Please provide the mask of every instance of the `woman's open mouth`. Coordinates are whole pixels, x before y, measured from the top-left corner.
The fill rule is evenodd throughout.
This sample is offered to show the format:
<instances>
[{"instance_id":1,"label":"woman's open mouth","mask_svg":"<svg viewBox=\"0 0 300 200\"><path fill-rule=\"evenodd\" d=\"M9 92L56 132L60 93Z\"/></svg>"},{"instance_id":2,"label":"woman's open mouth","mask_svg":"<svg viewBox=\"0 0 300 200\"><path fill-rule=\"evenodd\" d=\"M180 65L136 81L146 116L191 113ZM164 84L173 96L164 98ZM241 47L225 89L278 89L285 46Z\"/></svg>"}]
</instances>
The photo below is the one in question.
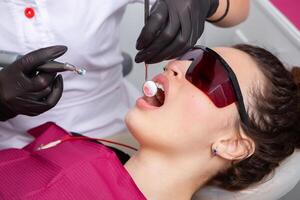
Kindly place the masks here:
<instances>
[{"instance_id":1,"label":"woman's open mouth","mask_svg":"<svg viewBox=\"0 0 300 200\"><path fill-rule=\"evenodd\" d=\"M168 80L164 75L160 74L153 79L153 80L155 83L158 89L158 90L155 96L151 97L144 96L137 100L137 105L144 108L152 109L156 109L164 105L165 101L165 97L167 96L168 88Z\"/></svg>"},{"instance_id":2,"label":"woman's open mouth","mask_svg":"<svg viewBox=\"0 0 300 200\"><path fill-rule=\"evenodd\" d=\"M160 107L164 104L165 96L164 90L160 88L158 88L158 90L155 96L151 97L144 96L143 98L144 98L147 103L151 105L156 107Z\"/></svg>"}]
</instances>

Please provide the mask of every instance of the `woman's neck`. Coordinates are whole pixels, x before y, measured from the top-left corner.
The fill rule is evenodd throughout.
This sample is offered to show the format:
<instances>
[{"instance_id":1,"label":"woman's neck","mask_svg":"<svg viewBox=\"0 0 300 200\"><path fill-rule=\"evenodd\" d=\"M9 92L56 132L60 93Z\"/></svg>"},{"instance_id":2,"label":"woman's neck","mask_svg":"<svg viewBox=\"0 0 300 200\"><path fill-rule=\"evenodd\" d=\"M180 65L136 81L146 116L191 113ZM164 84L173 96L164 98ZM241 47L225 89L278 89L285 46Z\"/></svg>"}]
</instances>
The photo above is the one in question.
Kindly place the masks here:
<instances>
[{"instance_id":1,"label":"woman's neck","mask_svg":"<svg viewBox=\"0 0 300 200\"><path fill-rule=\"evenodd\" d=\"M214 174L213 172L217 171L214 166L211 160L214 160L209 157L210 153L204 151L201 155L194 153L175 155L164 153L164 154L154 150L145 149L141 147L138 153L129 160L125 165L125 167L141 191L148 199L163 200L168 199L185 200L189 200L197 189L206 183Z\"/></svg>"}]
</instances>

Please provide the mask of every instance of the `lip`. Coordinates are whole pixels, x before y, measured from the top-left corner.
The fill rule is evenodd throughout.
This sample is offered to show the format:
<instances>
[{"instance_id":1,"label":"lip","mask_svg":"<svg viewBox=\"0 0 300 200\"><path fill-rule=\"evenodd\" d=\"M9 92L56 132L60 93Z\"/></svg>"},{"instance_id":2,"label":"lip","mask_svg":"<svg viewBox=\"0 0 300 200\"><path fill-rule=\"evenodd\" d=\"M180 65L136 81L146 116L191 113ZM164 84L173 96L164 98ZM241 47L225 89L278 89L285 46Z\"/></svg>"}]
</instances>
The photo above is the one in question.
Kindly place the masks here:
<instances>
[{"instance_id":1,"label":"lip","mask_svg":"<svg viewBox=\"0 0 300 200\"><path fill-rule=\"evenodd\" d=\"M159 107L153 106L147 102L144 98L145 97L141 97L137 99L136 104L137 107L148 110L155 110L161 108Z\"/></svg>"},{"instance_id":2,"label":"lip","mask_svg":"<svg viewBox=\"0 0 300 200\"><path fill-rule=\"evenodd\" d=\"M156 82L162 85L164 89L164 93L165 97L164 104L165 104L168 94L169 88L169 82L166 76L162 74L159 74L153 78L152 81ZM136 105L140 108L148 110L155 110L160 108L163 106L159 107L153 106L150 104L143 98L145 98L144 96L139 98L138 98L136 102Z\"/></svg>"}]
</instances>

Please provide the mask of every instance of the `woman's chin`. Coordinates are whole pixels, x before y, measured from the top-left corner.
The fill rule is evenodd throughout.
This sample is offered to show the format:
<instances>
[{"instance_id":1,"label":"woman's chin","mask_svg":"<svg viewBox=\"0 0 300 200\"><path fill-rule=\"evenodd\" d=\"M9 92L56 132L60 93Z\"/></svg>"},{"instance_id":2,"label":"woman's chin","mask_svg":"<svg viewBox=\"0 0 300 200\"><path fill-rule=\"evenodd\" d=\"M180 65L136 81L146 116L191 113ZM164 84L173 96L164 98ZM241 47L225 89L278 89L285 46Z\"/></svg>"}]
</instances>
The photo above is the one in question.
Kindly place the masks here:
<instances>
[{"instance_id":1,"label":"woman's chin","mask_svg":"<svg viewBox=\"0 0 300 200\"><path fill-rule=\"evenodd\" d=\"M130 110L126 113L125 118L124 120L127 127L129 127L129 126L131 119L131 115L132 109Z\"/></svg>"},{"instance_id":2,"label":"woman's chin","mask_svg":"<svg viewBox=\"0 0 300 200\"><path fill-rule=\"evenodd\" d=\"M134 108L133 108L131 109L130 109L127 113L125 117L125 123L129 131L130 131L133 135L137 127L136 126L138 122L138 119L137 114Z\"/></svg>"},{"instance_id":3,"label":"woman's chin","mask_svg":"<svg viewBox=\"0 0 300 200\"><path fill-rule=\"evenodd\" d=\"M128 129L132 135L136 138L138 138L145 133L148 132L148 124L149 120L146 119L142 112L140 112L140 110L136 108L133 108L126 114L125 119L125 123Z\"/></svg>"}]
</instances>

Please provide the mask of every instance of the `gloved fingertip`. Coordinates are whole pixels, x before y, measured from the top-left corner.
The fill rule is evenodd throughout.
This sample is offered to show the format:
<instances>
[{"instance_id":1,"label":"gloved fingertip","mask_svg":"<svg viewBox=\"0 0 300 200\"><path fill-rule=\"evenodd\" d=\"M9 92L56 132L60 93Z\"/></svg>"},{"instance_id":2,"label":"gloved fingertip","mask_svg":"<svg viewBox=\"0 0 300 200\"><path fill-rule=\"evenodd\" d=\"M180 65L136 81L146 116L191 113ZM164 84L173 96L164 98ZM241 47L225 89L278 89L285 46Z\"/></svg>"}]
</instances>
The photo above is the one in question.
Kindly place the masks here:
<instances>
[{"instance_id":1,"label":"gloved fingertip","mask_svg":"<svg viewBox=\"0 0 300 200\"><path fill-rule=\"evenodd\" d=\"M143 59L139 56L137 55L135 58L135 62L138 63L144 62L143 61Z\"/></svg>"},{"instance_id":2,"label":"gloved fingertip","mask_svg":"<svg viewBox=\"0 0 300 200\"><path fill-rule=\"evenodd\" d=\"M63 52L67 51L68 47L67 49L67 46L63 45L53 45L55 46L51 46L43 48L42 50L52 52L50 53L59 52L65 51Z\"/></svg>"},{"instance_id":3,"label":"gloved fingertip","mask_svg":"<svg viewBox=\"0 0 300 200\"><path fill-rule=\"evenodd\" d=\"M54 88L57 88L62 87L63 89L63 78L61 74L60 74L56 77L55 81Z\"/></svg>"},{"instance_id":4,"label":"gloved fingertip","mask_svg":"<svg viewBox=\"0 0 300 200\"><path fill-rule=\"evenodd\" d=\"M136 56L135 59L136 62L139 63L144 62L145 58L147 54L145 54L145 51L141 50L143 51L139 51Z\"/></svg>"},{"instance_id":5,"label":"gloved fingertip","mask_svg":"<svg viewBox=\"0 0 300 200\"><path fill-rule=\"evenodd\" d=\"M57 45L55 46L49 47L49 49L50 59L54 59L63 55L68 49L66 46L62 45Z\"/></svg>"},{"instance_id":6,"label":"gloved fingertip","mask_svg":"<svg viewBox=\"0 0 300 200\"><path fill-rule=\"evenodd\" d=\"M60 81L63 81L63 78L61 74L58 74L56 78Z\"/></svg>"},{"instance_id":7,"label":"gloved fingertip","mask_svg":"<svg viewBox=\"0 0 300 200\"><path fill-rule=\"evenodd\" d=\"M64 45L55 45L49 48L53 48L59 51L67 51L68 47Z\"/></svg>"}]
</instances>

